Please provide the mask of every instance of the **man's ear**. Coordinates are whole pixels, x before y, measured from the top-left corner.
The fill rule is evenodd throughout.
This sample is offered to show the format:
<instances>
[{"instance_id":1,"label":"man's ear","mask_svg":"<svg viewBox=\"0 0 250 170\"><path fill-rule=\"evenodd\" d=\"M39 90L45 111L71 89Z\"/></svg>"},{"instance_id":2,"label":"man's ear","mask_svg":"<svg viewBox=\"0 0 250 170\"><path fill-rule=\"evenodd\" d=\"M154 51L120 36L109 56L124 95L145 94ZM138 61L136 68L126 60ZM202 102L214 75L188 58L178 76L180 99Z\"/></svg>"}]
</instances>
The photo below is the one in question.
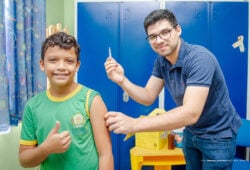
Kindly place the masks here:
<instances>
[{"instance_id":1,"label":"man's ear","mask_svg":"<svg viewBox=\"0 0 250 170\"><path fill-rule=\"evenodd\" d=\"M182 33L182 29L180 25L177 25L176 27L177 33L178 31L179 37Z\"/></svg>"},{"instance_id":2,"label":"man's ear","mask_svg":"<svg viewBox=\"0 0 250 170\"><path fill-rule=\"evenodd\" d=\"M44 71L44 60L41 59L39 63L40 67L40 70L43 71Z\"/></svg>"}]
</instances>

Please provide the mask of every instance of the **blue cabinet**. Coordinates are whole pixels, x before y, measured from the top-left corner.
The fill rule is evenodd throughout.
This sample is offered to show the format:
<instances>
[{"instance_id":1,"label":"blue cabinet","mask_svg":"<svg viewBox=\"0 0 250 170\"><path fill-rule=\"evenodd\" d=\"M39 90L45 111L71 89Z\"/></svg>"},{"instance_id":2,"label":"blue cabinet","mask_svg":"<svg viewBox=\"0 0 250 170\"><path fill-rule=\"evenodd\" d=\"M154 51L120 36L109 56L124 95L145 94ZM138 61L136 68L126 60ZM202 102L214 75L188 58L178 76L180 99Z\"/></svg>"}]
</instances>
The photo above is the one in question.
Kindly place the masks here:
<instances>
[{"instance_id":1,"label":"blue cabinet","mask_svg":"<svg viewBox=\"0 0 250 170\"><path fill-rule=\"evenodd\" d=\"M211 3L210 8L213 14L210 21L211 25L210 29L211 33L210 32L211 37L209 46L218 58L220 64L223 70L225 77L229 90L230 96L234 105L235 105L236 109L242 118L246 118L247 96L247 88L248 48L248 25L249 21L248 14L248 2L232 2L222 3L216 2L218 3ZM240 52L239 48L233 48L232 44L237 41L237 37L242 35L244 38L244 44L245 50L244 52Z\"/></svg>"},{"instance_id":2,"label":"blue cabinet","mask_svg":"<svg viewBox=\"0 0 250 170\"><path fill-rule=\"evenodd\" d=\"M153 62L156 55L152 50L145 38L146 36L143 25L144 19L149 12L159 8L159 2L119 2L115 3L109 2L77 2L77 38L81 47L81 66L77 76L78 82L95 89L100 92L109 110L121 111L131 116L136 117L150 113L154 108L158 107L158 101L157 99L153 105L147 107L139 104L130 99L127 101L123 99L124 91L119 87L108 79L104 67L104 63L108 54L108 48L111 47L113 57L123 65L127 77L132 81L137 84L144 86L152 71ZM118 135L111 133L116 170L130 170L130 156L129 151L134 145L134 137L126 141L123 141L125 135Z\"/></svg>"}]
</instances>

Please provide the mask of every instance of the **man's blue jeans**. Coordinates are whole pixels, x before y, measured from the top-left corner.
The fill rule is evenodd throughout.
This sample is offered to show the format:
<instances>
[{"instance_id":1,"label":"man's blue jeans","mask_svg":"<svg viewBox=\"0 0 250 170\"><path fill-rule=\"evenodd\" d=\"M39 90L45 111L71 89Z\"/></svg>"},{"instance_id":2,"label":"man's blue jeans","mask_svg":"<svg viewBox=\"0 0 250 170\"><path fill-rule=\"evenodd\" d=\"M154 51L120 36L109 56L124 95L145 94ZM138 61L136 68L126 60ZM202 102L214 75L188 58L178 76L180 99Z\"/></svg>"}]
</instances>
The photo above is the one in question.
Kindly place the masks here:
<instances>
[{"instance_id":1,"label":"man's blue jeans","mask_svg":"<svg viewBox=\"0 0 250 170\"><path fill-rule=\"evenodd\" d=\"M183 151L185 156L186 162L186 169L189 170L231 170L236 150L236 138L235 134L232 138L212 138L206 139L198 137L193 135L187 130L185 130L183 134Z\"/></svg>"}]
</instances>

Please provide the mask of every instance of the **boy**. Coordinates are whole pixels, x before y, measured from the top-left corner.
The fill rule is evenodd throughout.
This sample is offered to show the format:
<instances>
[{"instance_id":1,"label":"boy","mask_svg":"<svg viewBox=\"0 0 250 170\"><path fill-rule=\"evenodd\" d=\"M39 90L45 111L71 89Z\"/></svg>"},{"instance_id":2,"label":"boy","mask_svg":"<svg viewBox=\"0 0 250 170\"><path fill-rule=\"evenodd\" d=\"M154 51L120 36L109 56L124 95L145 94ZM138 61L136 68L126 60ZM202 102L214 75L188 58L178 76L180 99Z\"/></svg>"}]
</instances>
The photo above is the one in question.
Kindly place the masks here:
<instances>
[{"instance_id":1,"label":"boy","mask_svg":"<svg viewBox=\"0 0 250 170\"><path fill-rule=\"evenodd\" d=\"M63 32L59 32L51 35L44 42L42 46L40 65L41 70L45 72L48 78L50 86L47 90L35 96L28 101L24 110L20 143L19 154L19 158L20 162L23 167L34 167L40 165L42 170L97 170L110 170L114 169L111 141L108 130L105 124L104 115L107 111L105 104L99 94L99 93L75 82L74 77L80 66L80 57L79 59L80 48L75 38Z\"/></svg>"}]
</instances>

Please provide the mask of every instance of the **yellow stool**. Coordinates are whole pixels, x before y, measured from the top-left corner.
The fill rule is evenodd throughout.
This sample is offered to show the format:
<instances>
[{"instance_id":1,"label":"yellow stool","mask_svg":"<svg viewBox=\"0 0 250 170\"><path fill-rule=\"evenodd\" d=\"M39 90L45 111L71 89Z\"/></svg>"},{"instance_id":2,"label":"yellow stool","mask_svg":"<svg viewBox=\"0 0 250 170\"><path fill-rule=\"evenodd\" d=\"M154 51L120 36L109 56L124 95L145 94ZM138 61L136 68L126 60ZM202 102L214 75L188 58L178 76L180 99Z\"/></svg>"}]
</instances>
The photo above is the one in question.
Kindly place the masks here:
<instances>
[{"instance_id":1,"label":"yellow stool","mask_svg":"<svg viewBox=\"0 0 250 170\"><path fill-rule=\"evenodd\" d=\"M141 167L144 165L150 166L154 166L154 170L170 170L173 168L170 166L175 165L185 165L185 161L182 149L178 148L173 149L175 150L169 150L166 146L160 150L147 149L138 147L135 147L130 150L131 166L131 170L141 170Z\"/></svg>"}]
</instances>

